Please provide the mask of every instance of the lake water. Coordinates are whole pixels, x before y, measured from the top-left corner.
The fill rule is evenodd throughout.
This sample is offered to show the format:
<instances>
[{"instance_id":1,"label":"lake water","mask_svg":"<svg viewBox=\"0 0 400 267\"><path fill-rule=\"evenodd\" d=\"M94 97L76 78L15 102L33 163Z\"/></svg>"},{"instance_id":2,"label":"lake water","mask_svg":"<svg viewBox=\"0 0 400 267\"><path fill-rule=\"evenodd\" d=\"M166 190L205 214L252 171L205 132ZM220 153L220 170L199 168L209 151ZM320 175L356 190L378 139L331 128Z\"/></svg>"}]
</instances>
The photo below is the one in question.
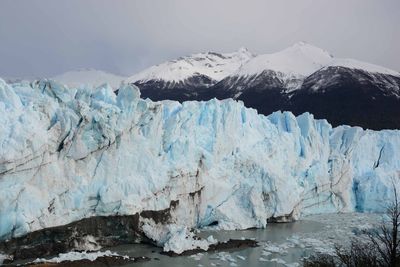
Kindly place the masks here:
<instances>
[{"instance_id":1,"label":"lake water","mask_svg":"<svg viewBox=\"0 0 400 267\"><path fill-rule=\"evenodd\" d=\"M255 248L249 248L237 251L233 250L229 251L210 253L201 253L189 256L171 257L160 254L161 249L146 245L128 245L115 247L109 250L117 252L121 255L138 256L146 256L152 259L151 261L131 264L130 266L144 266L148 267L159 266L244 266L286 266L290 267L301 266L302 258L316 252L328 253L332 253L335 244L340 244L344 245L350 241L351 237L355 236L363 229L370 228L381 222L383 216L376 214L362 214L352 213L350 214L340 214L318 215L308 216L299 221L291 223L268 224L266 229L261 229L234 231L220 231L204 230L199 233L200 236L205 237L212 235L220 241L231 239L254 239L258 241L260 246Z\"/></svg>"}]
</instances>

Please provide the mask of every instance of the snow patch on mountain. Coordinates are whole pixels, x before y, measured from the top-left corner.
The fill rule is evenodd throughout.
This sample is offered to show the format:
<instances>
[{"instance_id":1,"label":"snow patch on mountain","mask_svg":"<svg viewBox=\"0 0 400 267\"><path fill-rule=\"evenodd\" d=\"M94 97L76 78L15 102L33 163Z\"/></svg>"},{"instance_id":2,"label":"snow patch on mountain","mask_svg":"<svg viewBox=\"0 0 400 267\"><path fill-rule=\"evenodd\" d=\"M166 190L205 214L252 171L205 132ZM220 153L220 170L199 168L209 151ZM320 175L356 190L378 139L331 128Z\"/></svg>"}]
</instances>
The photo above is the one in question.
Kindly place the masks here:
<instances>
[{"instance_id":1,"label":"snow patch on mountain","mask_svg":"<svg viewBox=\"0 0 400 267\"><path fill-rule=\"evenodd\" d=\"M303 42L299 42L288 48L276 53L259 55L250 60L237 71L234 75L241 76L250 76L260 74L266 70L271 70L282 73L289 77L300 77L307 76L326 65L327 64L332 61L332 56L324 50Z\"/></svg>"},{"instance_id":2,"label":"snow patch on mountain","mask_svg":"<svg viewBox=\"0 0 400 267\"><path fill-rule=\"evenodd\" d=\"M253 56L246 48L241 48L237 51L232 53L227 53L221 54L212 52L195 54L170 61L151 67L128 78L126 82L133 83L139 81L143 82L151 80L160 80L177 82L182 81L190 77L198 75L204 75L216 81L220 81L221 80L235 71Z\"/></svg>"},{"instance_id":3,"label":"snow patch on mountain","mask_svg":"<svg viewBox=\"0 0 400 267\"><path fill-rule=\"evenodd\" d=\"M385 74L395 76L400 76L399 72L375 65L351 59L347 59L335 58L326 51L312 45L303 42L299 42L288 48L276 53L255 56L234 73L231 75L235 77L247 77L248 83L267 72L271 75L281 80L288 93L300 88L305 78L320 70L330 67L339 67L360 70L371 73ZM321 80L318 86L314 86L314 90L324 84L325 80ZM387 83L389 88L393 87L391 81L382 81ZM396 93L398 88L394 88Z\"/></svg>"},{"instance_id":4,"label":"snow patch on mountain","mask_svg":"<svg viewBox=\"0 0 400 267\"><path fill-rule=\"evenodd\" d=\"M400 76L400 73L396 71L380 66L360 61L352 59L335 59L327 65L325 67L335 66L338 67L342 67L361 70L372 73L378 73L390 75L395 76Z\"/></svg>"}]
</instances>

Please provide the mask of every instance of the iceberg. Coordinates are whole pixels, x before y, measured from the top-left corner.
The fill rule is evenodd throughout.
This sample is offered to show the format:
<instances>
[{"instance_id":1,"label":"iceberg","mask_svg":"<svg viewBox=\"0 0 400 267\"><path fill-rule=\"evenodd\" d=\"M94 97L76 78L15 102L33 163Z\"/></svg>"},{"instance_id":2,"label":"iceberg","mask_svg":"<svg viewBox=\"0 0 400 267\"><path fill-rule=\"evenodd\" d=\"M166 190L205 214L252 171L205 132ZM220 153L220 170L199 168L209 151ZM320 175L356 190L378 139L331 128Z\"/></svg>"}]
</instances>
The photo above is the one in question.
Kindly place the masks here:
<instances>
[{"instance_id":1,"label":"iceberg","mask_svg":"<svg viewBox=\"0 0 400 267\"><path fill-rule=\"evenodd\" d=\"M334 128L325 120L315 120L312 114L306 113L296 117L290 112L276 112L268 116L261 115L239 101L214 99L206 102L191 101L182 103L171 101L152 102L148 99L141 99L139 89L132 85L122 84L116 93L108 86L71 88L50 80L9 84L0 79L0 241L20 236L36 230L62 225L94 216L143 214L150 211L168 211L168 223L145 216L139 217L141 230L161 246L167 245L167 250L184 250L177 242L191 235L187 229L203 228L212 225L220 229L244 229L252 227L266 227L267 222L294 220L306 214L341 212L378 212L383 210L393 194L392 187L400 177L400 130L371 131L356 127L342 126Z\"/></svg>"}]
</instances>

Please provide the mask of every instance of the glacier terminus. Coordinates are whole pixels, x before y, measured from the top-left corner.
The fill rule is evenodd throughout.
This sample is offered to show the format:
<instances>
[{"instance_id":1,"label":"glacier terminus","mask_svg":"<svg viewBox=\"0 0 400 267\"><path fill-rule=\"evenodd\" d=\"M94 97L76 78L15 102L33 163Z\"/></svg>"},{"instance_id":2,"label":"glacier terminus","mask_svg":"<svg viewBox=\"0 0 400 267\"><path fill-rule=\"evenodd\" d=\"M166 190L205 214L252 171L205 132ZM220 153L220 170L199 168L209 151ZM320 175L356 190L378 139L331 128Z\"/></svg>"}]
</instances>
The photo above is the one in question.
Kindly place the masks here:
<instances>
[{"instance_id":1,"label":"glacier terminus","mask_svg":"<svg viewBox=\"0 0 400 267\"><path fill-rule=\"evenodd\" d=\"M400 130L371 131L357 127L341 126L333 128L326 120L315 120L312 114L305 113L296 117L290 112L278 112L265 116L235 100L188 101L181 103L169 100L154 102L148 99L141 99L139 89L132 84L122 84L116 93L107 83L96 88L83 86L72 88L50 80L8 84L0 78L0 213L0 241L15 238L38 230L67 224L96 216L118 216L138 214L138 227L142 233L167 251L181 252L193 246L206 247L214 242L213 238L198 240L186 245L182 240L193 238L190 229L199 229L212 225L220 229L240 229L268 227L268 222L296 220L307 214L342 212L381 212L392 196L393 181L400 179ZM156 219L148 215L158 211L168 211L168 220Z\"/></svg>"}]
</instances>

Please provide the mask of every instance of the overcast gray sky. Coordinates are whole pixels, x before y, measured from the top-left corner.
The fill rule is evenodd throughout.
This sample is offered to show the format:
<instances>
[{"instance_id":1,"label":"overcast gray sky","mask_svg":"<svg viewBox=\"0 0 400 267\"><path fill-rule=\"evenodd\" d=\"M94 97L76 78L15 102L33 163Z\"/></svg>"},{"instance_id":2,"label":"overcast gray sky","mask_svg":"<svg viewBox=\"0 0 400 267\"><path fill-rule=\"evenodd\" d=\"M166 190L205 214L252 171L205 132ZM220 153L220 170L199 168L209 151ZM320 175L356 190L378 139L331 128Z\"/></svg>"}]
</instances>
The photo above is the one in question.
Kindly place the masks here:
<instances>
[{"instance_id":1,"label":"overcast gray sky","mask_svg":"<svg viewBox=\"0 0 400 267\"><path fill-rule=\"evenodd\" d=\"M278 51L300 40L305 41L325 49L338 57L349 57L385 66L400 71L400 0L285 0L269 1L203 0L199 1L181 0L139 0L0 0L0 76L7 77L52 76L69 70L81 68L95 68L125 75L130 75L148 66L191 53L205 51L230 52L244 46L254 53L268 53Z\"/></svg>"}]
</instances>

